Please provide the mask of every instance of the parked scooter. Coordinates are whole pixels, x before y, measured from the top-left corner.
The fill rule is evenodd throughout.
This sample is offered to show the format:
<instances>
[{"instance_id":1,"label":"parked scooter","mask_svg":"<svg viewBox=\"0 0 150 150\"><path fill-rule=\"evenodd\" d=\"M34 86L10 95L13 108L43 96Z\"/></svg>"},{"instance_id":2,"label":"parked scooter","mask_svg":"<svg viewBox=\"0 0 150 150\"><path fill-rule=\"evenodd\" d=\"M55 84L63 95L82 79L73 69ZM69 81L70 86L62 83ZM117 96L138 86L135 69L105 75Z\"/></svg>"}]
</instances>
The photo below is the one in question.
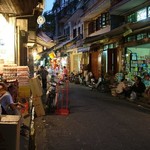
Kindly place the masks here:
<instances>
[{"instance_id":1,"label":"parked scooter","mask_svg":"<svg viewBox=\"0 0 150 150\"><path fill-rule=\"evenodd\" d=\"M91 82L92 83L88 85L91 89L92 90L96 89L98 91L102 93L109 92L110 90L109 86L109 82L104 79L105 78L99 77L98 81L96 83L95 81L92 77Z\"/></svg>"},{"instance_id":2,"label":"parked scooter","mask_svg":"<svg viewBox=\"0 0 150 150\"><path fill-rule=\"evenodd\" d=\"M49 84L49 88L47 90L46 96L46 100L47 112L49 113L53 113L55 111L56 101L55 99L56 95L56 89L57 83L55 82L50 82Z\"/></svg>"},{"instance_id":3,"label":"parked scooter","mask_svg":"<svg viewBox=\"0 0 150 150\"><path fill-rule=\"evenodd\" d=\"M91 83L88 85L91 89L92 90L97 89L95 90L99 90L99 87L102 81L102 78L100 76L98 80L97 82L98 83L96 83L94 78L91 79Z\"/></svg>"},{"instance_id":4,"label":"parked scooter","mask_svg":"<svg viewBox=\"0 0 150 150\"><path fill-rule=\"evenodd\" d=\"M57 101L58 91L58 86L63 85L63 82L61 81L56 81L54 76L52 76L51 81L48 82L49 86L47 90L46 97L46 104L48 113L54 113L56 108Z\"/></svg>"},{"instance_id":5,"label":"parked scooter","mask_svg":"<svg viewBox=\"0 0 150 150\"><path fill-rule=\"evenodd\" d=\"M98 90L103 93L110 92L110 80L108 80L104 78L102 78L102 82L101 80L99 87L98 85Z\"/></svg>"},{"instance_id":6,"label":"parked scooter","mask_svg":"<svg viewBox=\"0 0 150 150\"><path fill-rule=\"evenodd\" d=\"M75 80L75 75L72 71L69 76L69 80L72 84Z\"/></svg>"}]
</instances>

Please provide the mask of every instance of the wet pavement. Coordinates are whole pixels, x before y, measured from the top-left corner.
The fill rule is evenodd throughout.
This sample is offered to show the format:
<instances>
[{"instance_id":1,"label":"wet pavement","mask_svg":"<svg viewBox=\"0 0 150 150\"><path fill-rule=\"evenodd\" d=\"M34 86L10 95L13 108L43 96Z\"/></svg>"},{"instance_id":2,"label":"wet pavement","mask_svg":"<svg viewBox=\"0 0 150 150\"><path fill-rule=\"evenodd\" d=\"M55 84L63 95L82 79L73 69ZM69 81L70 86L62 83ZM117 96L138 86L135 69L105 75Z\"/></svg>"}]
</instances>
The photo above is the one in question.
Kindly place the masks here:
<instances>
[{"instance_id":1,"label":"wet pavement","mask_svg":"<svg viewBox=\"0 0 150 150\"><path fill-rule=\"evenodd\" d=\"M139 150L150 150L149 138L150 140L150 110L148 106L144 106L140 103L136 102L130 102L126 100L111 96L111 94L107 93L100 93L97 91L92 91L87 87L81 85L75 84L70 84L69 89L69 105L70 115L64 115L48 114L44 116L40 117L36 117L34 121L35 133L35 149L38 150L134 150L132 149Z\"/></svg>"}]
</instances>

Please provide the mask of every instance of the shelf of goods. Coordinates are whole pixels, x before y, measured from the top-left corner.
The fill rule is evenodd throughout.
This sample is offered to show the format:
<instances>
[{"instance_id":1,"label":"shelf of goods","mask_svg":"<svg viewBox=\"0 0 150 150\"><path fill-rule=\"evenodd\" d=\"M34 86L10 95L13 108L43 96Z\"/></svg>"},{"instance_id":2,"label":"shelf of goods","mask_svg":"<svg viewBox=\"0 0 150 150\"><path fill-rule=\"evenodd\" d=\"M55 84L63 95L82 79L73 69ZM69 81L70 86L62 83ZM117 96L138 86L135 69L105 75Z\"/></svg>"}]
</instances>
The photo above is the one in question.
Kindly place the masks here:
<instances>
[{"instance_id":1,"label":"shelf of goods","mask_svg":"<svg viewBox=\"0 0 150 150\"><path fill-rule=\"evenodd\" d=\"M3 67L3 80L4 80L8 83L13 83L17 81L18 85L18 97L23 98L29 98L30 96L29 78L29 70L28 66L17 66L17 64L4 64Z\"/></svg>"},{"instance_id":2,"label":"shelf of goods","mask_svg":"<svg viewBox=\"0 0 150 150\"><path fill-rule=\"evenodd\" d=\"M17 64L7 64L9 65L5 64L3 66L3 80L5 80L9 82L15 81L17 78Z\"/></svg>"},{"instance_id":3,"label":"shelf of goods","mask_svg":"<svg viewBox=\"0 0 150 150\"><path fill-rule=\"evenodd\" d=\"M135 74L143 72L150 72L150 63L146 60L133 60L135 61L131 61L131 67L130 65L131 69L130 68L131 72L133 72Z\"/></svg>"}]
</instances>

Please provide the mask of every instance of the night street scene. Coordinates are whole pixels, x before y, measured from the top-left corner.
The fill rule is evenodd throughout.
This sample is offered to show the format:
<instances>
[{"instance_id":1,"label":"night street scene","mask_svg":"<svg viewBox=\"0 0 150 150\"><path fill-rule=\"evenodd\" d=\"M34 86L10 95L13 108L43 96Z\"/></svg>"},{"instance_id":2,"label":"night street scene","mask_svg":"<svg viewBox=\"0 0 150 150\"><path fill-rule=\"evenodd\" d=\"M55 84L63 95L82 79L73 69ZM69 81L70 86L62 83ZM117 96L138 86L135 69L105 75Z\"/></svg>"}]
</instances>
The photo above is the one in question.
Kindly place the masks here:
<instances>
[{"instance_id":1,"label":"night street scene","mask_svg":"<svg viewBox=\"0 0 150 150\"><path fill-rule=\"evenodd\" d=\"M0 2L0 109L0 150L150 150L150 131L150 0L20 0L4 0Z\"/></svg>"}]
</instances>

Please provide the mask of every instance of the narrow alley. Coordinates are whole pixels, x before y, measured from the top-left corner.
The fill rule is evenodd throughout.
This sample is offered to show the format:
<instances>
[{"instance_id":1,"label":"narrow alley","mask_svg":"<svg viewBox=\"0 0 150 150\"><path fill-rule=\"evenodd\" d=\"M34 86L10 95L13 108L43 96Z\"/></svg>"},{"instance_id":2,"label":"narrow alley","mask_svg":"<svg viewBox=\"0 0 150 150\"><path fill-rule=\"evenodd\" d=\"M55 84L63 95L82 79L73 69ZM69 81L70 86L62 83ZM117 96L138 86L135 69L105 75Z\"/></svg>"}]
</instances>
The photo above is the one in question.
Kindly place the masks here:
<instances>
[{"instance_id":1,"label":"narrow alley","mask_svg":"<svg viewBox=\"0 0 150 150\"><path fill-rule=\"evenodd\" d=\"M35 149L38 150L134 150L149 150L150 148L149 142L150 136L150 116L149 111L137 105L130 102L113 97L107 93L100 93L97 91L91 91L86 87L81 85L75 84L70 84L69 92L70 108L70 114L66 116L58 115L48 115L41 117L35 118Z\"/></svg>"}]
</instances>

